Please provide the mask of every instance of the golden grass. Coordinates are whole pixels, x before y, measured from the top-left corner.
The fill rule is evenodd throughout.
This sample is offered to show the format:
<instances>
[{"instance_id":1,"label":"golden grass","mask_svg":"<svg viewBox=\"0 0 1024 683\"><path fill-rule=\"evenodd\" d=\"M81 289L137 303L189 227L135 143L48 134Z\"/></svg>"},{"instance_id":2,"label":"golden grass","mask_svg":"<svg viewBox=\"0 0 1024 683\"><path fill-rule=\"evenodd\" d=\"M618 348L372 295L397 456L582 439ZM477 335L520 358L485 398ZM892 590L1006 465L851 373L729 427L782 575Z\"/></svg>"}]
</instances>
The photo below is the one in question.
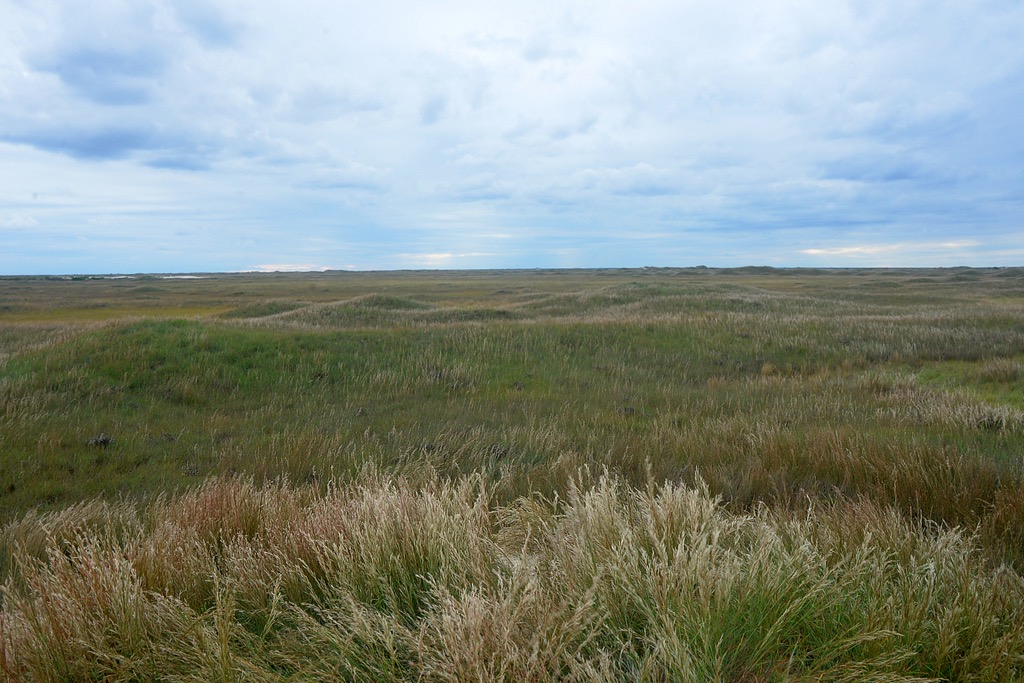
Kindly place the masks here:
<instances>
[{"instance_id":1,"label":"golden grass","mask_svg":"<svg viewBox=\"0 0 1024 683\"><path fill-rule=\"evenodd\" d=\"M323 490L222 479L142 509L130 505L92 506L23 520L4 534L16 546L17 570L5 584L0 622L0 669L11 682L94 680L402 680L455 681L654 680L1013 681L1024 671L1024 584L1018 575L986 560L975 533L912 524L895 511L861 499L787 513L761 508L746 514L731 513L704 488L664 483L637 490L605 476L552 502L533 497L498 506L483 479L395 481L373 472Z\"/></svg>"}]
</instances>

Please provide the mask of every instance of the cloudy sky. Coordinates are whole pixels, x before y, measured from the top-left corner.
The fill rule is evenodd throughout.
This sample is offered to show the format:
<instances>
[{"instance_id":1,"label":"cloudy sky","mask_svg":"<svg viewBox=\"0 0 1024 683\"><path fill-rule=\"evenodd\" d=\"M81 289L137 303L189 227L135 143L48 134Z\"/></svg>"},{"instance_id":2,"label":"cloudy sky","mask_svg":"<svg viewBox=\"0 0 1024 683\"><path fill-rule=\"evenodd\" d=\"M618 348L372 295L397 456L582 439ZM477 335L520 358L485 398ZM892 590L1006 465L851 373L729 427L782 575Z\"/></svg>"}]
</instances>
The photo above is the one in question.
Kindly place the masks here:
<instances>
[{"instance_id":1,"label":"cloudy sky","mask_svg":"<svg viewBox=\"0 0 1024 683\"><path fill-rule=\"evenodd\" d=\"M813 266L1017 265L1024 259L1024 4L1015 0L688 0L348 1L192 0L0 0L0 274L180 272L245 270L736 265Z\"/></svg>"}]
</instances>

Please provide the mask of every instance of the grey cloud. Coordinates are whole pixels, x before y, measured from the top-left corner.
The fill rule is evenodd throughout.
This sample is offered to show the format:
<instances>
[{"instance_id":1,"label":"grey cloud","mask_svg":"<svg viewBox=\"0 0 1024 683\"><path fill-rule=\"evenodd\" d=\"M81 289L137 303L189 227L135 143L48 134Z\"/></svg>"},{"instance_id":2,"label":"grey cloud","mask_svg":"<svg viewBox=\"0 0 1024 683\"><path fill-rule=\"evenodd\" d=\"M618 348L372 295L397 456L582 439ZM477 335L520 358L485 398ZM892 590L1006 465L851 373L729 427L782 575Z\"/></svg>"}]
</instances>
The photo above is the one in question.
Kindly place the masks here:
<instances>
[{"instance_id":1,"label":"grey cloud","mask_svg":"<svg viewBox=\"0 0 1024 683\"><path fill-rule=\"evenodd\" d=\"M30 146L40 150L62 154L78 159L99 161L116 159L131 158L149 167L192 171L208 169L214 160L224 152L223 141L211 138L207 134L184 125L169 126L143 123L136 122L119 124L98 122L91 125L71 125L60 127L26 127L16 132L0 132L0 140Z\"/></svg>"},{"instance_id":2,"label":"grey cloud","mask_svg":"<svg viewBox=\"0 0 1024 683\"><path fill-rule=\"evenodd\" d=\"M495 202L506 201L515 197L517 188L512 184L499 178L493 173L483 173L459 179L455 182L440 185L435 188L435 193L442 196L448 197L456 201L479 202Z\"/></svg>"},{"instance_id":3,"label":"grey cloud","mask_svg":"<svg viewBox=\"0 0 1024 683\"><path fill-rule=\"evenodd\" d=\"M144 47L105 47L77 46L58 49L55 53L36 61L36 68L57 75L63 83L87 99L100 104L113 105L136 105L150 101L152 94L152 82L164 72L168 60L163 51L152 46Z\"/></svg>"},{"instance_id":4,"label":"grey cloud","mask_svg":"<svg viewBox=\"0 0 1024 683\"><path fill-rule=\"evenodd\" d=\"M493 34L471 34L463 37L464 44L477 52L514 55L525 61L534 63L550 60L574 59L580 56L578 49L570 45L569 34L558 35L549 30L541 30L524 37L504 37Z\"/></svg>"},{"instance_id":5,"label":"grey cloud","mask_svg":"<svg viewBox=\"0 0 1024 683\"><path fill-rule=\"evenodd\" d=\"M535 34L523 44L521 53L524 60L531 62L539 62L547 60L577 58L579 54L577 49L556 45L557 40L549 34Z\"/></svg>"},{"instance_id":6,"label":"grey cloud","mask_svg":"<svg viewBox=\"0 0 1024 683\"><path fill-rule=\"evenodd\" d=\"M166 156L158 156L145 162L146 165L153 168L186 171L198 171L207 170L211 167L208 160L198 156L182 155L168 155Z\"/></svg>"},{"instance_id":7,"label":"grey cloud","mask_svg":"<svg viewBox=\"0 0 1024 683\"><path fill-rule=\"evenodd\" d=\"M888 109L859 128L856 133L882 142L905 144L927 145L934 144L946 146L953 140L970 134L975 123L972 117L965 111L950 110L934 112L920 112L907 105L899 104Z\"/></svg>"},{"instance_id":8,"label":"grey cloud","mask_svg":"<svg viewBox=\"0 0 1024 683\"><path fill-rule=\"evenodd\" d=\"M83 131L62 130L58 131L39 131L23 134L7 135L2 138L9 142L29 145L38 149L65 154L80 159L102 160L123 158L135 151L149 147L153 141L150 131L129 127L121 128L111 127L99 130Z\"/></svg>"},{"instance_id":9,"label":"grey cloud","mask_svg":"<svg viewBox=\"0 0 1024 683\"><path fill-rule=\"evenodd\" d=\"M593 132L599 120L597 116L584 114L570 120L550 121L534 118L519 120L504 131L500 136L503 141L513 146L533 148L540 147L569 140L573 138L587 136ZM556 117L561 113L555 113Z\"/></svg>"},{"instance_id":10,"label":"grey cloud","mask_svg":"<svg viewBox=\"0 0 1024 683\"><path fill-rule=\"evenodd\" d=\"M378 193L384 190L388 179L385 171L377 167L355 163L332 160L314 169L309 169L308 164L298 170L302 177L291 184L295 189L321 191L352 191Z\"/></svg>"},{"instance_id":11,"label":"grey cloud","mask_svg":"<svg viewBox=\"0 0 1024 683\"><path fill-rule=\"evenodd\" d=\"M378 192L382 190L380 183L375 180L366 178L340 178L338 179L317 179L296 183L294 185L297 189L314 190L318 191L325 190L334 190L347 191L351 190L362 191Z\"/></svg>"},{"instance_id":12,"label":"grey cloud","mask_svg":"<svg viewBox=\"0 0 1024 683\"><path fill-rule=\"evenodd\" d=\"M550 128L549 133L549 137L553 140L561 140L578 135L584 135L590 132L594 127L597 121L597 116L584 116L580 120L570 123L556 125Z\"/></svg>"},{"instance_id":13,"label":"grey cloud","mask_svg":"<svg viewBox=\"0 0 1024 683\"><path fill-rule=\"evenodd\" d=\"M441 95L435 95L426 99L423 103L420 109L420 120L422 124L429 125L434 124L440 119L446 108L448 103L447 98Z\"/></svg>"},{"instance_id":14,"label":"grey cloud","mask_svg":"<svg viewBox=\"0 0 1024 683\"><path fill-rule=\"evenodd\" d=\"M139 106L162 100L167 96L166 88L172 84L175 70L196 56L196 47L186 37L192 35L202 47L225 47L235 44L241 31L237 24L230 21L213 5L202 0L176 0L165 7L127 2L98 2L85 9L59 5L54 19L58 29L51 40L44 40L24 50L25 62L37 72L55 75L64 86L86 101L105 106Z\"/></svg>"},{"instance_id":15,"label":"grey cloud","mask_svg":"<svg viewBox=\"0 0 1024 683\"><path fill-rule=\"evenodd\" d=\"M673 194L679 191L679 183L670 171L652 166L646 163L640 163L627 167L611 167L588 169L575 174L570 182L582 189L604 195L608 194L622 196L655 197Z\"/></svg>"},{"instance_id":16,"label":"grey cloud","mask_svg":"<svg viewBox=\"0 0 1024 683\"><path fill-rule=\"evenodd\" d=\"M200 0L179 0L173 5L179 21L189 29L199 40L204 46L220 48L231 47L237 43L242 32L241 26L238 22L230 20L218 7L211 3Z\"/></svg>"},{"instance_id":17,"label":"grey cloud","mask_svg":"<svg viewBox=\"0 0 1024 683\"><path fill-rule=\"evenodd\" d=\"M822 177L828 179L873 183L903 182L922 179L930 176L923 168L911 158L903 158L893 155L880 155L874 156L858 155L826 163L822 167Z\"/></svg>"},{"instance_id":18,"label":"grey cloud","mask_svg":"<svg viewBox=\"0 0 1024 683\"><path fill-rule=\"evenodd\" d=\"M383 105L376 97L362 94L343 88L310 83L297 89L286 96L288 116L293 120L309 123L329 121L346 115L371 113L380 111Z\"/></svg>"}]
</instances>

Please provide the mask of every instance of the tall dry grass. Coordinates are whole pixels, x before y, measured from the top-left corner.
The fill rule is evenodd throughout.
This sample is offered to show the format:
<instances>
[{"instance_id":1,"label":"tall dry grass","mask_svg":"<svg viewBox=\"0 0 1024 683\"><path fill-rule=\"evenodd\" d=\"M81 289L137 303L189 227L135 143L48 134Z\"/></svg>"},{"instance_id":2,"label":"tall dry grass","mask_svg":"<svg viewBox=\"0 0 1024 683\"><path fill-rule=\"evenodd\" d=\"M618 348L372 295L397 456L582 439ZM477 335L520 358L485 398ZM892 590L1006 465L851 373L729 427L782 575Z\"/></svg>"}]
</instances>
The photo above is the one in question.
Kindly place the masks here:
<instances>
[{"instance_id":1,"label":"tall dry grass","mask_svg":"<svg viewBox=\"0 0 1024 683\"><path fill-rule=\"evenodd\" d=\"M9 681L307 681L364 680L421 681L916 681L920 680L1013 681L1024 677L1024 580L983 553L977 533L916 522L867 500L839 500L794 513L760 507L746 513L731 512L705 488L667 483L636 488L610 476L583 477L561 498L530 496L499 504L484 478L391 480L369 470L352 482L315 488L223 478L141 508L126 504L89 504L61 513L26 517L2 534L16 568L5 582L0 620L0 670Z\"/></svg>"}]
</instances>

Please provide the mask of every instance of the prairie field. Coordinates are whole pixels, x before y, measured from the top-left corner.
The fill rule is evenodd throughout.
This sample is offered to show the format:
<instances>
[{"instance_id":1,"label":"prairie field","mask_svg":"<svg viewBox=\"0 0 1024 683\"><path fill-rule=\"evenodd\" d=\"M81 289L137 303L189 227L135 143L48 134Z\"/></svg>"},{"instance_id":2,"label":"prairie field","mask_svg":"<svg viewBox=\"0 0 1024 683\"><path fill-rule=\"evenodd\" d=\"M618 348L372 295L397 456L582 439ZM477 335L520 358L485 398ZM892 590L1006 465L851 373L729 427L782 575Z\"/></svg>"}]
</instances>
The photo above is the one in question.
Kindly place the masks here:
<instances>
[{"instance_id":1,"label":"prairie field","mask_svg":"<svg viewBox=\"0 0 1024 683\"><path fill-rule=\"evenodd\" d=\"M260 274L0 279L0 679L15 681L843 681L1024 681L1024 269L688 269Z\"/></svg>"}]
</instances>

